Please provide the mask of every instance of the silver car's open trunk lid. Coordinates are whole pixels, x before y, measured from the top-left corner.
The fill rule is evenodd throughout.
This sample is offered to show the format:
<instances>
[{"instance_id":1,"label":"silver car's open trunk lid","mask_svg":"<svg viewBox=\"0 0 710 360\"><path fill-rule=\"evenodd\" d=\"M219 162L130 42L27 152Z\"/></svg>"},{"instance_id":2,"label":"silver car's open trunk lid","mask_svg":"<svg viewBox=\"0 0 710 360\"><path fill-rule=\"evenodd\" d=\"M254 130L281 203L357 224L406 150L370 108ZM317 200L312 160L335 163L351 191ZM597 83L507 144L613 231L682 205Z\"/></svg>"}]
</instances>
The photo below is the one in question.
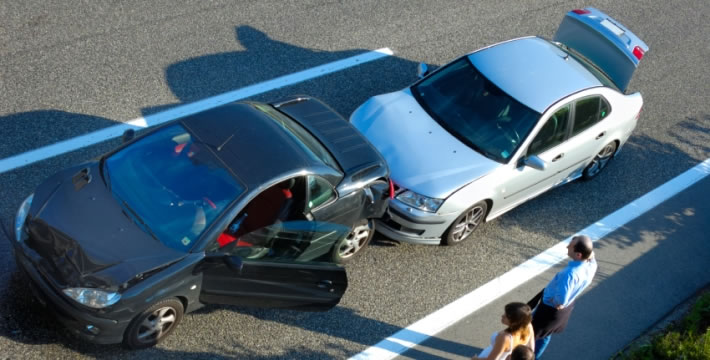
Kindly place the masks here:
<instances>
[{"instance_id":1,"label":"silver car's open trunk lid","mask_svg":"<svg viewBox=\"0 0 710 360\"><path fill-rule=\"evenodd\" d=\"M585 57L608 76L611 80L621 91L625 92L633 74L643 56L648 50L648 46L624 26L598 9L589 7L583 9L573 10L566 14L555 35L554 40L563 44Z\"/></svg>"}]
</instances>

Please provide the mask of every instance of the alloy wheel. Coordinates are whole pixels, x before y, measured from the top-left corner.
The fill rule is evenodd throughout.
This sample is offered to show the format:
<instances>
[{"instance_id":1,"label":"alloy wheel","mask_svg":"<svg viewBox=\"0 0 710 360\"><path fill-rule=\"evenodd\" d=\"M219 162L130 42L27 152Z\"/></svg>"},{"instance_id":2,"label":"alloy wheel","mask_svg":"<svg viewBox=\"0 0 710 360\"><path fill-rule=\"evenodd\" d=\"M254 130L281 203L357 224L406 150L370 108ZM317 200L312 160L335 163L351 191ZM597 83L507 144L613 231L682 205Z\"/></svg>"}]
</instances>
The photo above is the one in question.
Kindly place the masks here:
<instances>
[{"instance_id":1,"label":"alloy wheel","mask_svg":"<svg viewBox=\"0 0 710 360\"><path fill-rule=\"evenodd\" d=\"M362 247L366 245L370 236L371 230L369 222L359 225L355 226L351 232L347 235L343 242L341 242L338 252L340 258L345 259L349 258L356 254Z\"/></svg>"},{"instance_id":2,"label":"alloy wheel","mask_svg":"<svg viewBox=\"0 0 710 360\"><path fill-rule=\"evenodd\" d=\"M158 340L173 327L176 321L176 310L171 307L161 307L153 312L142 321L139 327L137 337L138 340L145 343L150 343Z\"/></svg>"},{"instance_id":3,"label":"alloy wheel","mask_svg":"<svg viewBox=\"0 0 710 360\"><path fill-rule=\"evenodd\" d=\"M616 150L616 142L611 142L604 147L594 158L587 168L585 174L587 178L591 178L597 175L601 170L605 168L608 163L611 159Z\"/></svg>"},{"instance_id":4,"label":"alloy wheel","mask_svg":"<svg viewBox=\"0 0 710 360\"><path fill-rule=\"evenodd\" d=\"M477 205L467 210L464 216L460 218L459 222L454 226L452 235L452 239L455 242L459 242L463 240L469 236L475 229L480 223L485 213L485 208L481 205Z\"/></svg>"}]
</instances>

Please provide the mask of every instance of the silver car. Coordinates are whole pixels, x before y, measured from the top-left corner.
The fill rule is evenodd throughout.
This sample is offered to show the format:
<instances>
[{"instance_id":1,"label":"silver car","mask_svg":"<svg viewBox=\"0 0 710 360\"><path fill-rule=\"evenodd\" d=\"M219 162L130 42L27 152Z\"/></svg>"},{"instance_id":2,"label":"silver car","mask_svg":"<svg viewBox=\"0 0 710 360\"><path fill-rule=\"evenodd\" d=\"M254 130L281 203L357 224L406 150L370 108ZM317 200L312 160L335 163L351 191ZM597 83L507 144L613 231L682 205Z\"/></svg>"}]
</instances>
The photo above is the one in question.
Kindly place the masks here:
<instances>
[{"instance_id":1,"label":"silver car","mask_svg":"<svg viewBox=\"0 0 710 360\"><path fill-rule=\"evenodd\" d=\"M455 60L429 74L424 63L419 68L420 81L400 91L373 97L360 106L349 119L375 146L384 156L390 167L396 195L383 219L378 222L378 230L393 239L412 243L453 245L464 240L482 223L497 217L526 201L552 188L579 178L590 179L597 175L619 151L634 129L639 118L643 102L640 93L625 94L628 84L648 46L621 24L597 9L587 8L570 11L564 18L552 42L539 37L527 37L507 41L483 48Z\"/></svg>"}]
</instances>

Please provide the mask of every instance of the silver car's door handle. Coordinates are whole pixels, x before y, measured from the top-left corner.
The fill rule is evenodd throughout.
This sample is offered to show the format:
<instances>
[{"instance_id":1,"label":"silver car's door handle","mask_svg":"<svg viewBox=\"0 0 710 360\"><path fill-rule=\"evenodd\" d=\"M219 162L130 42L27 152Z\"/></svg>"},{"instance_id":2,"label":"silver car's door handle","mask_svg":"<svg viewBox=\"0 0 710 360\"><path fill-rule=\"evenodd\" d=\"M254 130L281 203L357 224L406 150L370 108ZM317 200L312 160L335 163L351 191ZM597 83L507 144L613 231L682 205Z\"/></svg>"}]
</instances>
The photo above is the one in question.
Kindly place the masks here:
<instances>
[{"instance_id":1,"label":"silver car's door handle","mask_svg":"<svg viewBox=\"0 0 710 360\"><path fill-rule=\"evenodd\" d=\"M595 139L596 140L600 139L605 136L605 132L603 132L598 135L597 136Z\"/></svg>"},{"instance_id":2,"label":"silver car's door handle","mask_svg":"<svg viewBox=\"0 0 710 360\"><path fill-rule=\"evenodd\" d=\"M562 159L564 157L564 153L562 153L558 155L551 160L552 162L556 162L558 160Z\"/></svg>"}]
</instances>

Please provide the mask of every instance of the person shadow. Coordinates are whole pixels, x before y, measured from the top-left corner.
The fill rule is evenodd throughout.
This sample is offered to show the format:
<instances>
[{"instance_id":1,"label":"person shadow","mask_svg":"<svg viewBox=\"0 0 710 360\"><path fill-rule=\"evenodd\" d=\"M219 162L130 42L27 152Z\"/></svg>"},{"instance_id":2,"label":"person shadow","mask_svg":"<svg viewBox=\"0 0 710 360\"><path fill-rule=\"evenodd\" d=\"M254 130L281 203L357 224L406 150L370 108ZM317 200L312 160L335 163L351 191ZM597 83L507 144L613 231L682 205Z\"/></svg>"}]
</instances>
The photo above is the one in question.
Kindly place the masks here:
<instances>
[{"instance_id":1,"label":"person shadow","mask_svg":"<svg viewBox=\"0 0 710 360\"><path fill-rule=\"evenodd\" d=\"M356 49L329 51L305 48L271 38L266 33L248 25L235 26L235 40L244 49L233 51L210 54L188 59L172 64L165 69L166 82L179 102L172 104L164 104L142 109L145 117L172 107L207 98L321 65L363 54L372 50L368 49ZM388 56L377 60L361 64L326 75L253 96L250 100L273 101L291 94L305 94L319 98L338 111L347 118L353 110L370 96L400 89L412 83L416 78L416 68L418 63L395 56Z\"/></svg>"}]
</instances>

